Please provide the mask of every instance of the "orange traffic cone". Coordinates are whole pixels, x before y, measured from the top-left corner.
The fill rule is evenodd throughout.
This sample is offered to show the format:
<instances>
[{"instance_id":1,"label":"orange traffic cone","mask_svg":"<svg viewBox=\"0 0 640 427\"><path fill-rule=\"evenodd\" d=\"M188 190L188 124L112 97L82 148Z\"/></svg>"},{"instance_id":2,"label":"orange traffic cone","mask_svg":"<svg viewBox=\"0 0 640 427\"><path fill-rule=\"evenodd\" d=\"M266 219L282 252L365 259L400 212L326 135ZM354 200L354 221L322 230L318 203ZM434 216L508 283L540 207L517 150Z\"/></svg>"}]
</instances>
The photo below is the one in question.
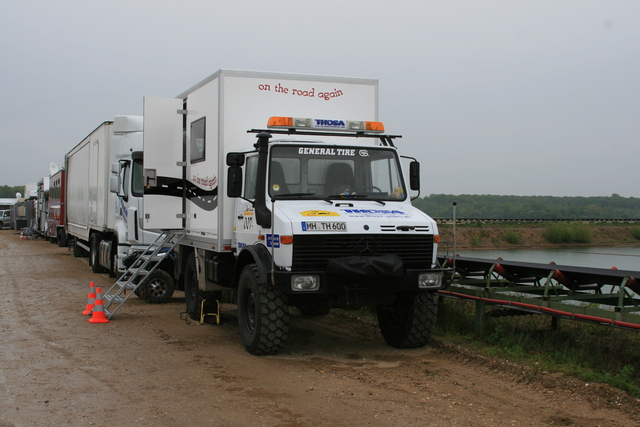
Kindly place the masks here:
<instances>
[{"instance_id":1,"label":"orange traffic cone","mask_svg":"<svg viewBox=\"0 0 640 427\"><path fill-rule=\"evenodd\" d=\"M101 288L97 287L96 290L96 295L95 302L94 306L92 310L92 316L89 320L89 322L94 323L107 323L110 321L106 317L104 311L101 292Z\"/></svg>"},{"instance_id":2,"label":"orange traffic cone","mask_svg":"<svg viewBox=\"0 0 640 427\"><path fill-rule=\"evenodd\" d=\"M94 307L95 303L96 294L95 293L95 286L94 282L90 282L90 289L88 295L88 302L85 309L82 313L84 315L88 315Z\"/></svg>"}]
</instances>

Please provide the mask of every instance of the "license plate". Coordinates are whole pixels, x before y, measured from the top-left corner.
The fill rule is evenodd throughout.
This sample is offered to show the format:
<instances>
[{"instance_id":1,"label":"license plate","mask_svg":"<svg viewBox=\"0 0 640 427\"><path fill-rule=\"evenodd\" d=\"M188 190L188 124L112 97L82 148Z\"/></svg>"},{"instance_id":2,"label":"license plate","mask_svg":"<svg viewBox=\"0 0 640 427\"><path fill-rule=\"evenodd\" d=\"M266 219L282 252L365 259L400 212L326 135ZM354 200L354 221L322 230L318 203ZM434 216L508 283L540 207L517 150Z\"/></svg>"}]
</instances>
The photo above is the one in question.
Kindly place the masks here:
<instances>
[{"instance_id":1,"label":"license plate","mask_svg":"<svg viewBox=\"0 0 640 427\"><path fill-rule=\"evenodd\" d=\"M347 231L346 222L323 222L318 221L316 222L302 222L302 230L305 231Z\"/></svg>"}]
</instances>

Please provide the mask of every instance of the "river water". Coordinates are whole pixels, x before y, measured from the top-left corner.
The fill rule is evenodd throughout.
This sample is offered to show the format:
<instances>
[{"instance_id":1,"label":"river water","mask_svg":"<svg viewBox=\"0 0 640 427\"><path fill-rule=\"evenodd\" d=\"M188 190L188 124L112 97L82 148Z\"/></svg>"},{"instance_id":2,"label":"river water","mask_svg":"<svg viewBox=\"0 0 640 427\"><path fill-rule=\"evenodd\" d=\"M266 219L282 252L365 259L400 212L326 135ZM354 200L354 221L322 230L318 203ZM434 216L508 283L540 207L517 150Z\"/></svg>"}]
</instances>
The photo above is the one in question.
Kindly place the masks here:
<instances>
[{"instance_id":1,"label":"river water","mask_svg":"<svg viewBox=\"0 0 640 427\"><path fill-rule=\"evenodd\" d=\"M608 269L614 267L621 270L640 271L640 247L592 247L590 248L524 249L460 250L457 251L460 256L495 260L500 257L505 260L547 264L551 262L561 265L600 268ZM445 248L438 255L446 255ZM453 253L450 247L449 256Z\"/></svg>"}]
</instances>

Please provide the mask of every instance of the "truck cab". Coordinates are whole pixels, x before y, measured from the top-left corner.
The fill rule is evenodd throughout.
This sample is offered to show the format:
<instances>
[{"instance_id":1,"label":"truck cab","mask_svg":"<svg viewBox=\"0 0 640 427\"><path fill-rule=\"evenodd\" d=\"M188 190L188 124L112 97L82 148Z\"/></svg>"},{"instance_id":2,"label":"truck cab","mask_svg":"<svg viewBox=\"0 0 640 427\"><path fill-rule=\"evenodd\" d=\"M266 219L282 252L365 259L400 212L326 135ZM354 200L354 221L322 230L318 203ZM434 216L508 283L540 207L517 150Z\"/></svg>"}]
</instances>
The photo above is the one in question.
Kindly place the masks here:
<instances>
[{"instance_id":1,"label":"truck cab","mask_svg":"<svg viewBox=\"0 0 640 427\"><path fill-rule=\"evenodd\" d=\"M436 222L411 204L409 192L419 190L419 164L411 158L406 168L406 179L401 159L392 141L398 136L382 135L382 123L374 123L284 118L271 118L269 129L258 132L255 152L228 153L228 196L236 198L234 235L232 245L236 250L237 300L241 333L249 351L260 348L255 330L267 322L254 307L258 293L280 295L285 304L297 307L305 315L327 314L330 309L369 305L376 305L382 334L389 344L398 347L417 347L425 344L435 323L436 312L435 291L446 286L444 270L438 268L436 259L439 237ZM274 291L261 290L257 283L264 283Z\"/></svg>"}]
</instances>

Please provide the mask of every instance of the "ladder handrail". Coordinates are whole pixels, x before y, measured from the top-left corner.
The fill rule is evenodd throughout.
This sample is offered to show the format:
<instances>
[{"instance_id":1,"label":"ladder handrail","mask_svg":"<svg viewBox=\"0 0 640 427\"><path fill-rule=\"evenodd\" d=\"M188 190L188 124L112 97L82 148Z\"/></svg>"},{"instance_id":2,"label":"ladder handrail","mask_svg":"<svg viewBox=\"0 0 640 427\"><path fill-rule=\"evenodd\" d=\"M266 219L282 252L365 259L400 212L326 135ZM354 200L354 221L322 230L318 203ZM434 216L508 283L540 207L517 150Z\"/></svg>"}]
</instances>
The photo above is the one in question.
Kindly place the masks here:
<instances>
[{"instance_id":1,"label":"ladder handrail","mask_svg":"<svg viewBox=\"0 0 640 427\"><path fill-rule=\"evenodd\" d=\"M146 248L138 258L108 290L103 295L105 313L109 320L117 311L145 281L148 276L159 266L162 260L158 255L162 250L167 249L167 253L175 248L186 233L184 230L164 230L153 243ZM110 306L117 303L117 305L113 310L109 310ZM151 262L153 264L149 270L145 269ZM127 289L132 292L126 294ZM125 293L124 298L121 294Z\"/></svg>"}]
</instances>

